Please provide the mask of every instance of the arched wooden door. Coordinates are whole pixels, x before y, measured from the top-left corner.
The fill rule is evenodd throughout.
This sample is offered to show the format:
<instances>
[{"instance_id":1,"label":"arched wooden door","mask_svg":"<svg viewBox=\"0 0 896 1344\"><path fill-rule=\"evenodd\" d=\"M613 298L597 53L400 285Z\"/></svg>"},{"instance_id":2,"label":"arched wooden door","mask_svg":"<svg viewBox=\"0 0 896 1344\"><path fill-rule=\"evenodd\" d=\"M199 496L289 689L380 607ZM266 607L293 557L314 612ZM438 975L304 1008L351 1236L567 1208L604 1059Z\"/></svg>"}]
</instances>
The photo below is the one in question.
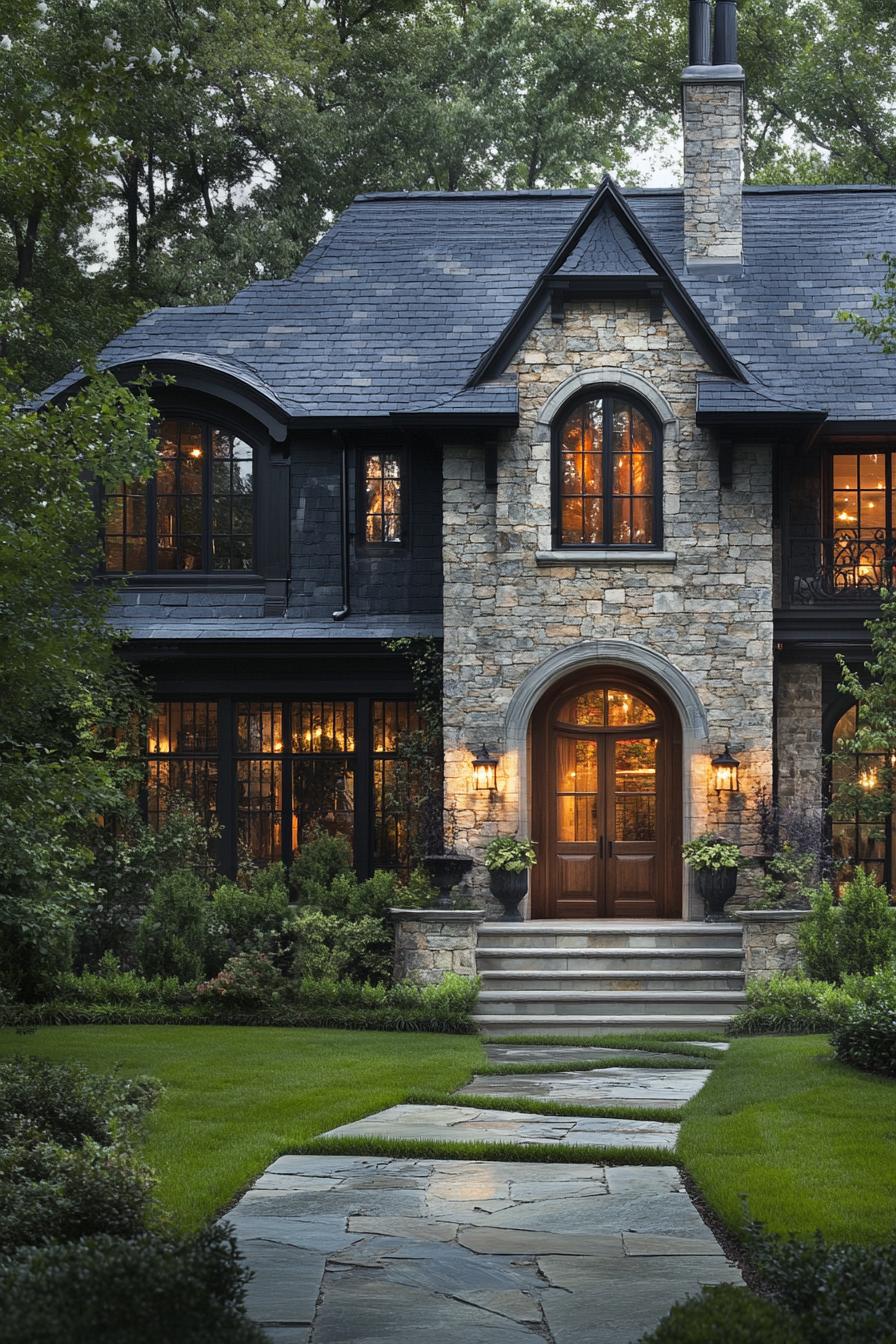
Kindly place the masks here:
<instances>
[{"instance_id":1,"label":"arched wooden door","mask_svg":"<svg viewBox=\"0 0 896 1344\"><path fill-rule=\"evenodd\" d=\"M570 678L552 691L533 716L532 809L539 859L532 876L532 918L672 918L681 915L681 749L678 716L663 695L624 674Z\"/></svg>"}]
</instances>

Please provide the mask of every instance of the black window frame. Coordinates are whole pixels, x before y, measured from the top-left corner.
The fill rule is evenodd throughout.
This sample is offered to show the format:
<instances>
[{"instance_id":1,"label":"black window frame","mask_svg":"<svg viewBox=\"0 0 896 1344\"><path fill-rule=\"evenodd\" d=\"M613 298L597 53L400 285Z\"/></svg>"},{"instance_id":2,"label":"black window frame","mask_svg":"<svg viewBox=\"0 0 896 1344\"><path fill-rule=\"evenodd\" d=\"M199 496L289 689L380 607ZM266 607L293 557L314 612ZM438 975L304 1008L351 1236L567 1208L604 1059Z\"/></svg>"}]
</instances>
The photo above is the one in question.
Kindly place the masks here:
<instances>
[{"instance_id":1,"label":"black window frame","mask_svg":"<svg viewBox=\"0 0 896 1344\"><path fill-rule=\"evenodd\" d=\"M184 583L194 577L230 582L257 578L259 573L259 478L263 454L260 436L248 428L243 420L197 408L185 403L160 407L152 425L152 434L159 435L162 421L173 420L199 424L202 429L203 453L203 478L201 564L197 569L180 568L158 569L157 504L157 488L158 468L142 486L146 512L146 567L140 570L110 569L106 562L105 543L106 539L105 518L102 533L103 550L102 573L110 578L150 578L158 582ZM213 518L212 433L216 430L242 439L252 449L252 540L250 565L246 568L215 568L212 562ZM105 513L106 497L102 491L99 504Z\"/></svg>"},{"instance_id":2,"label":"black window frame","mask_svg":"<svg viewBox=\"0 0 896 1344\"><path fill-rule=\"evenodd\" d=\"M849 711L857 708L856 702L840 693L827 707L823 718L824 766L824 831L830 862L834 862L835 826L853 830L853 841L856 848L860 829L874 824L862 820L858 811L850 819L836 820L831 813L834 790L833 757L839 724ZM880 882L893 897L896 871L896 807L894 807L890 822L885 828L882 837L883 854L880 864L881 869ZM853 854L852 868L861 867L867 871L866 864L872 861L859 859ZM856 773L861 767L862 755L855 755ZM834 883L839 879L836 869L833 874ZM873 761L873 754L869 754L869 760ZM845 858L842 863L849 864Z\"/></svg>"},{"instance_id":3,"label":"black window frame","mask_svg":"<svg viewBox=\"0 0 896 1344\"><path fill-rule=\"evenodd\" d=\"M409 455L404 445L367 443L357 448L355 478L356 482L355 497L355 533L356 547L360 550L381 555L400 554L408 550L410 544L409 529L410 518L409 501L410 478ZM366 534L367 512L366 504L367 486L367 462L370 457L388 455L398 458L399 467L400 507L400 538L396 541L369 541Z\"/></svg>"},{"instance_id":4,"label":"black window frame","mask_svg":"<svg viewBox=\"0 0 896 1344\"><path fill-rule=\"evenodd\" d=\"M294 856L292 841L293 788L296 763L317 760L344 760L353 778L353 864L360 877L370 876L377 860L376 833L378 817L375 801L375 772L379 761L394 757L394 752L374 751L374 705L381 702L417 704L414 694L404 691L346 692L323 688L290 692L265 691L240 683L222 694L164 690L159 694L158 703L215 704L216 710L217 744L217 774L213 813L221 832L214 846L216 863L222 873L235 874L240 862L237 773L240 762L275 761L280 769L280 853L272 858L289 864ZM292 747L293 712L296 705L348 703L353 707L353 751L316 753ZM282 751L246 750L238 742L237 705L281 706ZM148 773L140 794L144 817L149 813ZM145 762L158 760L158 753L148 753L144 723L142 757ZM392 870L404 875L407 870L397 863ZM165 759L177 759L177 753ZM202 759L212 759L207 752Z\"/></svg>"},{"instance_id":5,"label":"black window frame","mask_svg":"<svg viewBox=\"0 0 896 1344\"><path fill-rule=\"evenodd\" d=\"M645 551L657 551L663 549L663 430L660 421L648 403L637 395L613 386L596 384L582 390L564 404L552 421L551 440L551 497L552 549L574 551L615 551L621 554ZM582 405L602 399L603 433L601 471L603 510L603 539L597 543L564 541L562 525L562 435L568 420ZM649 542L616 542L612 541L613 501L617 498L633 498L625 495L616 495L613 490L612 416L614 403L635 409L642 415L653 431L653 488L651 496L653 511L653 535Z\"/></svg>"}]
</instances>

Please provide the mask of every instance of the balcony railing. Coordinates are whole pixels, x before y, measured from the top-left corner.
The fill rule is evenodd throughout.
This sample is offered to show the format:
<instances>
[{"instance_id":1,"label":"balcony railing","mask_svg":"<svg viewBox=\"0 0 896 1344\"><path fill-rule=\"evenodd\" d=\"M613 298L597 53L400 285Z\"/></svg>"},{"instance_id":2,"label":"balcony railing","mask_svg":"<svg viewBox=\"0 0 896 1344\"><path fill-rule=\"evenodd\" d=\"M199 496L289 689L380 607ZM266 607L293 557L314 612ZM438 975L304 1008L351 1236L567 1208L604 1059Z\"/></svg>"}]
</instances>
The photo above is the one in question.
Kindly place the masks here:
<instances>
[{"instance_id":1,"label":"balcony railing","mask_svg":"<svg viewBox=\"0 0 896 1344\"><path fill-rule=\"evenodd\" d=\"M896 536L881 529L859 535L844 531L831 538L803 538L790 540L782 596L786 606L873 600L881 588L893 586L894 566L896 562Z\"/></svg>"}]
</instances>

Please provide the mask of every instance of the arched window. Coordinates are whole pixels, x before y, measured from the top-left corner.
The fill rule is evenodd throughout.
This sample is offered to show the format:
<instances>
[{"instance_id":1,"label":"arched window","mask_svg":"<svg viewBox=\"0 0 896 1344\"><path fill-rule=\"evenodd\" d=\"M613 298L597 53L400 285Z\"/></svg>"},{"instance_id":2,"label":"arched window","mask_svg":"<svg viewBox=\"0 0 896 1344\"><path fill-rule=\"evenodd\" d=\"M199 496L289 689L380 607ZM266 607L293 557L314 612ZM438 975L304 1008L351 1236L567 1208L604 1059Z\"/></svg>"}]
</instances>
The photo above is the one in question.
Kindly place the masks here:
<instances>
[{"instance_id":1,"label":"arched window","mask_svg":"<svg viewBox=\"0 0 896 1344\"><path fill-rule=\"evenodd\" d=\"M660 546L661 437L659 426L646 407L628 398L594 389L563 410L554 428L553 492L554 496L554 545L558 548Z\"/></svg>"},{"instance_id":2,"label":"arched window","mask_svg":"<svg viewBox=\"0 0 896 1344\"><path fill-rule=\"evenodd\" d=\"M855 735L857 724L857 708L854 704L839 717L832 731L831 749L834 754L831 765L831 832L832 854L838 880L845 880L856 867L861 867L890 889L894 886L894 843L896 839L896 819L892 814L887 818L885 801L883 818L880 806L869 796L885 786L883 781L885 758L874 755L857 755L846 758L837 753L838 741L849 742ZM844 785L855 789L852 798L845 801L837 796ZM870 804L864 807L862 799L867 792Z\"/></svg>"},{"instance_id":3,"label":"arched window","mask_svg":"<svg viewBox=\"0 0 896 1344\"><path fill-rule=\"evenodd\" d=\"M170 416L159 422L160 462L154 478L146 485L123 484L106 492L105 566L108 573L165 573L181 571L250 571L253 567L254 504L253 496L254 456L252 445L234 432L202 419Z\"/></svg>"}]
</instances>

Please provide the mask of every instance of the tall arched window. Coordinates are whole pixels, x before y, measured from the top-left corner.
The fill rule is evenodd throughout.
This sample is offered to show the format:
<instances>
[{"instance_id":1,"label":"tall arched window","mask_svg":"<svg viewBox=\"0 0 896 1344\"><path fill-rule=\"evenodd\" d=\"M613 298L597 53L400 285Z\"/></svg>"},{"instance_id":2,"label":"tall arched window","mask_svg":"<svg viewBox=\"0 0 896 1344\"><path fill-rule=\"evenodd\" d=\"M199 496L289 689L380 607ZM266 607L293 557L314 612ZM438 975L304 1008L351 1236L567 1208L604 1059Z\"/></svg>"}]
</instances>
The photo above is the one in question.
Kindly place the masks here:
<instances>
[{"instance_id":1,"label":"tall arched window","mask_svg":"<svg viewBox=\"0 0 896 1344\"><path fill-rule=\"evenodd\" d=\"M661 478L660 429L651 413L641 404L616 394L594 389L563 410L554 428L553 448L554 545L558 547L591 548L660 546L661 542L660 498Z\"/></svg>"},{"instance_id":2,"label":"tall arched window","mask_svg":"<svg viewBox=\"0 0 896 1344\"><path fill-rule=\"evenodd\" d=\"M894 849L896 845L896 817L891 813L887 819L885 801L883 819L880 814L880 806L864 806L861 800L865 792L870 795L883 787L885 758L874 755L855 755L848 758L835 754L831 764L831 790L832 794L831 825L832 856L839 879L845 879L854 868L861 867L891 890L894 882ZM832 733L831 750L836 753L839 741L849 742L855 735L857 724L857 708L854 704L842 714L835 724ZM859 799L856 806L838 799L839 787L844 784L854 788L853 798Z\"/></svg>"},{"instance_id":3,"label":"tall arched window","mask_svg":"<svg viewBox=\"0 0 896 1344\"><path fill-rule=\"evenodd\" d=\"M253 569L254 503L253 495L254 461L253 446L237 434L203 419L166 417L159 424L160 462L154 478L144 485L123 484L106 492L105 565L107 572L247 571Z\"/></svg>"}]
</instances>

